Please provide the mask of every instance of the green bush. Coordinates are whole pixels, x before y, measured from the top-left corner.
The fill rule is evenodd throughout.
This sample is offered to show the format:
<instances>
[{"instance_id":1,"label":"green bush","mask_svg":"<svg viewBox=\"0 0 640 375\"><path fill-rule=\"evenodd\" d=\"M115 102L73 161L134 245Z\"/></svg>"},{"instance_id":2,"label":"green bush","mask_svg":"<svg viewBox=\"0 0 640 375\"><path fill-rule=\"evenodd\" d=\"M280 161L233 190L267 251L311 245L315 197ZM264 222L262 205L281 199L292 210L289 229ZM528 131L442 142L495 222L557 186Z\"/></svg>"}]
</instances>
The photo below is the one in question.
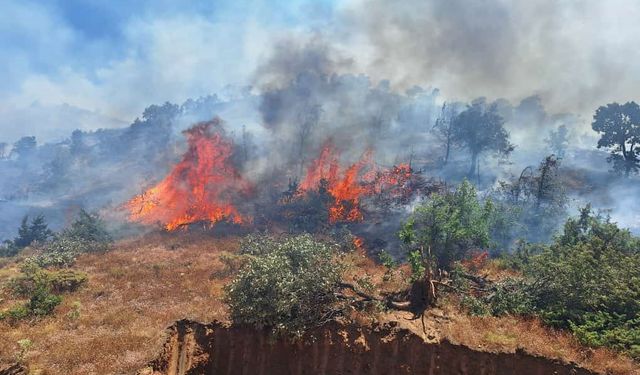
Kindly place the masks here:
<instances>
[{"instance_id":1,"label":"green bush","mask_svg":"<svg viewBox=\"0 0 640 375\"><path fill-rule=\"evenodd\" d=\"M538 315L549 325L571 330L583 344L591 346L605 346L625 352L640 359L640 241L627 230L621 229L607 217L593 214L590 207L583 208L579 217L567 220L562 234L556 237L551 245L530 247L526 245L511 259L518 259L515 263L523 272L524 279L506 280L496 285L496 290L482 300L493 315L513 314Z\"/></svg>"},{"instance_id":2,"label":"green bush","mask_svg":"<svg viewBox=\"0 0 640 375\"><path fill-rule=\"evenodd\" d=\"M313 239L310 235L300 235L281 239L249 237L244 241L241 251L246 254L251 254L249 261L240 271L234 280L225 287L225 301L229 305L232 320L237 323L251 324L260 327L269 327L276 332L297 335L331 317L333 312L332 305L336 300L336 291L341 279L342 268L336 260L336 253L334 249Z\"/></svg>"},{"instance_id":3,"label":"green bush","mask_svg":"<svg viewBox=\"0 0 640 375\"><path fill-rule=\"evenodd\" d=\"M51 291L44 287L38 287L34 292L28 302L26 306L27 310L29 311L29 315L34 316L43 316L51 314L57 305L59 305L62 301L62 297L61 297L50 292Z\"/></svg>"},{"instance_id":4,"label":"green bush","mask_svg":"<svg viewBox=\"0 0 640 375\"><path fill-rule=\"evenodd\" d=\"M21 267L22 274L9 280L8 284L8 288L16 297L28 297L34 294L37 289L43 287L48 290L51 290L57 293L67 292L71 292L76 290L87 281L87 275L82 272L71 270L61 270L53 271L42 269L37 264L26 261Z\"/></svg>"},{"instance_id":5,"label":"green bush","mask_svg":"<svg viewBox=\"0 0 640 375\"><path fill-rule=\"evenodd\" d=\"M582 323L578 324L570 322L570 327L580 342L586 345L594 347L603 346L626 352L636 359L640 359L640 316L630 319L624 315L599 311L595 313L588 313L583 316Z\"/></svg>"},{"instance_id":6,"label":"green bush","mask_svg":"<svg viewBox=\"0 0 640 375\"><path fill-rule=\"evenodd\" d=\"M428 248L440 268L449 269L455 261L463 259L469 250L486 247L489 245L489 234L493 213L493 205L489 200L482 205L477 196L476 190L466 179L454 192L434 195L425 203L417 207L409 219L403 226L399 234L400 237L407 246L409 254L419 251L427 253Z\"/></svg>"},{"instance_id":7,"label":"green bush","mask_svg":"<svg viewBox=\"0 0 640 375\"><path fill-rule=\"evenodd\" d=\"M69 267L74 264L79 253L67 247L63 248L59 247L59 242L57 238L51 245L46 248L45 252L29 258L28 259L43 268L54 267L60 268L65 267Z\"/></svg>"},{"instance_id":8,"label":"green bush","mask_svg":"<svg viewBox=\"0 0 640 375\"><path fill-rule=\"evenodd\" d=\"M97 213L89 213L82 208L75 220L70 227L64 230L57 239L58 244L53 247L69 251L86 252L101 252L107 250L112 242L112 238L106 229L103 221Z\"/></svg>"},{"instance_id":9,"label":"green bush","mask_svg":"<svg viewBox=\"0 0 640 375\"><path fill-rule=\"evenodd\" d=\"M28 281L24 279L14 285L14 289L17 286L21 287L13 292L29 298L28 302L16 305L6 311L0 312L0 320L7 319L11 321L15 321L31 317L35 317L48 315L52 313L57 305L61 304L62 298L52 293L52 288L50 280L45 276L40 273L34 273L32 279Z\"/></svg>"}]
</instances>

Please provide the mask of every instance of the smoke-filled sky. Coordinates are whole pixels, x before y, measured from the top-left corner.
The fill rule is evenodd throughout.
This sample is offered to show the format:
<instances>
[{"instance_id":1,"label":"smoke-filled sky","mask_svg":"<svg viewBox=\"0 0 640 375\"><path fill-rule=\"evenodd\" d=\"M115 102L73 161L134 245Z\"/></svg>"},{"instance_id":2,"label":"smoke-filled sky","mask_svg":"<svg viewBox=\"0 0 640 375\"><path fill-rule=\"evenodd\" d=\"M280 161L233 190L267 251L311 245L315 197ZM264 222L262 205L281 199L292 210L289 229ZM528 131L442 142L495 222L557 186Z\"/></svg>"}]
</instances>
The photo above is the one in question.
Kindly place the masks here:
<instances>
[{"instance_id":1,"label":"smoke-filled sky","mask_svg":"<svg viewBox=\"0 0 640 375\"><path fill-rule=\"evenodd\" d=\"M311 40L325 44L339 72L364 73L375 81L388 79L393 89L403 90L416 85L439 88L445 99L467 100L480 96L518 101L536 93L546 108L553 112L571 112L583 116L586 125L596 107L612 101L638 100L640 83L640 49L637 44L640 33L640 3L636 0L528 0L376 0L196 1L0 0L0 140L11 141L23 135L33 134L44 140L67 137L70 130L115 127L131 122L149 103L181 102L188 98L224 91L226 85L260 87L261 68L277 49L287 49L287 43L304 43Z\"/></svg>"}]
</instances>

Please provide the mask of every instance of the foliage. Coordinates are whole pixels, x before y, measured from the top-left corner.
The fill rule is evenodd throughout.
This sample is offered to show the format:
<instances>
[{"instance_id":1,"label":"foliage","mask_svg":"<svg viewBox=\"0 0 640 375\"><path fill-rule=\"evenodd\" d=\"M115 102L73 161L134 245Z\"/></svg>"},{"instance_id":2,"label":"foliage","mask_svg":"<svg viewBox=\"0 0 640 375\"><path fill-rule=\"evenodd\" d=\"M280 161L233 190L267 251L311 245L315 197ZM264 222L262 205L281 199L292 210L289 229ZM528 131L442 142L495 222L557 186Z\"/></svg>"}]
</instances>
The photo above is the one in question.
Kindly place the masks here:
<instances>
[{"instance_id":1,"label":"foliage","mask_svg":"<svg viewBox=\"0 0 640 375\"><path fill-rule=\"evenodd\" d=\"M20 350L16 355L16 363L20 364L23 363L30 348L32 347L33 343L31 340L27 339L22 339L17 341Z\"/></svg>"},{"instance_id":2,"label":"foliage","mask_svg":"<svg viewBox=\"0 0 640 375\"><path fill-rule=\"evenodd\" d=\"M277 217L276 220L281 220L288 225L291 232L302 233L312 233L321 232L329 228L329 212L328 208L333 199L328 189L328 181L325 179L320 179L317 190L309 191L301 195L297 181L291 182L287 191L283 193L279 200Z\"/></svg>"},{"instance_id":3,"label":"foliage","mask_svg":"<svg viewBox=\"0 0 640 375\"><path fill-rule=\"evenodd\" d=\"M476 248L486 248L489 244L489 234L493 209L493 204L489 200L483 204L479 201L474 187L468 181L464 181L455 191L443 194L435 194L426 202L416 208L411 216L401 229L399 235L408 248L410 256L417 250L426 251L430 248L430 254L434 257L438 267L443 268L450 268L454 261L463 259L469 250Z\"/></svg>"},{"instance_id":4,"label":"foliage","mask_svg":"<svg viewBox=\"0 0 640 375\"><path fill-rule=\"evenodd\" d=\"M14 143L11 153L18 155L18 159L22 159L29 156L35 151L37 144L35 136L24 136Z\"/></svg>"},{"instance_id":5,"label":"foliage","mask_svg":"<svg viewBox=\"0 0 640 375\"><path fill-rule=\"evenodd\" d=\"M6 241L4 247L0 249L0 256L13 256L19 253L21 250L35 242L40 243L46 242L54 233L49 228L43 215L38 215L29 222L29 218L26 214L22 220L19 228L18 229L18 236L12 241Z\"/></svg>"},{"instance_id":6,"label":"foliage","mask_svg":"<svg viewBox=\"0 0 640 375\"><path fill-rule=\"evenodd\" d=\"M482 301L490 312L495 315L510 314L538 315L547 323L553 326L572 330L582 343L592 346L605 346L624 351L640 359L640 241L627 230L621 229L607 217L594 214L589 206L582 209L579 217L567 219L563 234L557 236L551 245L531 247L525 244L521 245L519 253L511 258L519 259L516 264L523 270L523 278L504 280L496 285L495 291Z\"/></svg>"},{"instance_id":7,"label":"foliage","mask_svg":"<svg viewBox=\"0 0 640 375\"><path fill-rule=\"evenodd\" d=\"M504 120L498 113L498 109L496 104L487 105L483 98L475 101L463 111L453 118L451 126L452 130L452 138L454 142L460 145L468 150L471 156L471 165L468 175L473 176L478 166L478 158L483 152L493 151L499 154L507 155L515 148L509 141L509 135L504 126Z\"/></svg>"},{"instance_id":8,"label":"foliage","mask_svg":"<svg viewBox=\"0 0 640 375\"><path fill-rule=\"evenodd\" d=\"M389 271L396 267L397 265L396 261L390 253L384 250L380 250L378 254L378 258L381 264Z\"/></svg>"},{"instance_id":9,"label":"foliage","mask_svg":"<svg viewBox=\"0 0 640 375\"><path fill-rule=\"evenodd\" d=\"M14 321L31 317L35 317L48 315L52 313L57 305L61 304L62 298L52 293L48 278L39 274L34 276L33 283L30 287L22 286L24 291L28 291L28 301L23 304L17 304L6 311L0 312L0 320L6 319Z\"/></svg>"},{"instance_id":10,"label":"foliage","mask_svg":"<svg viewBox=\"0 0 640 375\"><path fill-rule=\"evenodd\" d=\"M226 294L225 301L230 306L231 317L234 322L250 324L260 327L269 327L276 332L297 335L329 318L333 314L332 305L336 300L335 292L341 279L342 268L336 260L335 250L324 244L314 241L311 236L306 234L281 239L252 237L243 242L242 253L251 255L250 259L230 284L225 287Z\"/></svg>"},{"instance_id":11,"label":"foliage","mask_svg":"<svg viewBox=\"0 0 640 375\"><path fill-rule=\"evenodd\" d=\"M614 102L598 108L595 113L592 124L592 129L601 134L597 147L607 149L611 152L607 161L612 164L614 172L623 173L627 177L632 173L637 173L640 169L640 151L636 148L640 142L640 106L636 103L632 101L621 105Z\"/></svg>"},{"instance_id":12,"label":"foliage","mask_svg":"<svg viewBox=\"0 0 640 375\"><path fill-rule=\"evenodd\" d=\"M61 270L52 271L40 268L37 263L27 260L21 266L21 274L18 276L9 280L8 285L8 289L15 295L19 297L28 297L34 294L37 289L41 287L58 293L75 291L87 281L87 275L83 272L65 269Z\"/></svg>"},{"instance_id":13,"label":"foliage","mask_svg":"<svg viewBox=\"0 0 640 375\"><path fill-rule=\"evenodd\" d=\"M640 276L637 272L640 268L640 242L627 230L623 230L606 218L592 214L589 206L582 210L579 218L569 219L565 225L564 233L556 239L554 244L533 259L532 264L525 270L525 274L543 284L543 292L538 297L537 305L543 312L543 317L552 324L567 327L569 321L580 324L584 321L585 314L593 312L603 311L611 314L615 313L624 315L631 319L640 314Z\"/></svg>"},{"instance_id":14,"label":"foliage","mask_svg":"<svg viewBox=\"0 0 640 375\"><path fill-rule=\"evenodd\" d=\"M54 294L49 290L43 287L38 287L31 296L29 300L25 306L30 316L45 316L50 314L54 311L55 307L59 305L62 301L62 297Z\"/></svg>"},{"instance_id":15,"label":"foliage","mask_svg":"<svg viewBox=\"0 0 640 375\"><path fill-rule=\"evenodd\" d=\"M605 346L621 351L627 351L633 358L640 359L640 316L630 319L626 315L599 311L594 313L588 313L584 315L582 323L578 324L570 322L570 327L580 342L586 345L594 347Z\"/></svg>"},{"instance_id":16,"label":"foliage","mask_svg":"<svg viewBox=\"0 0 640 375\"><path fill-rule=\"evenodd\" d=\"M412 283L423 278L425 274L426 270L425 264L422 252L419 250L414 250L409 253L407 258L411 269L411 281Z\"/></svg>"},{"instance_id":17,"label":"foliage","mask_svg":"<svg viewBox=\"0 0 640 375\"><path fill-rule=\"evenodd\" d=\"M72 308L67 314L67 318L72 321L76 321L80 318L81 314L82 305L80 301L74 301L72 304Z\"/></svg>"},{"instance_id":18,"label":"foliage","mask_svg":"<svg viewBox=\"0 0 640 375\"><path fill-rule=\"evenodd\" d=\"M28 259L43 268L54 267L69 267L75 263L79 251L75 250L80 246L73 246L74 242L64 238L59 237L50 244L43 253L34 256Z\"/></svg>"},{"instance_id":19,"label":"foliage","mask_svg":"<svg viewBox=\"0 0 640 375\"><path fill-rule=\"evenodd\" d=\"M58 243L52 248L60 250L69 249L66 251L89 252L99 252L106 251L109 247L112 241L112 237L105 228L105 224L97 213L89 213L82 208L77 217L68 229L64 230L57 239Z\"/></svg>"}]
</instances>

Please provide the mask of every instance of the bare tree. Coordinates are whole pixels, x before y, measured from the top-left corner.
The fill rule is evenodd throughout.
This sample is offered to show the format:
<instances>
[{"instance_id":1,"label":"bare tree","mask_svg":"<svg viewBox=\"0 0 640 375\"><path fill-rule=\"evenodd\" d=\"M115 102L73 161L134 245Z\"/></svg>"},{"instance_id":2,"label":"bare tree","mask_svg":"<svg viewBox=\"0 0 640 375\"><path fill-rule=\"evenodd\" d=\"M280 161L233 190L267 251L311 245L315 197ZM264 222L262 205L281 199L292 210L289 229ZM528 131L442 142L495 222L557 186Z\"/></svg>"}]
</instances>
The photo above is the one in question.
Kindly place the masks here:
<instances>
[{"instance_id":1,"label":"bare tree","mask_svg":"<svg viewBox=\"0 0 640 375\"><path fill-rule=\"evenodd\" d=\"M298 131L298 149L299 171L301 177L303 175L305 159L306 143L311 133L318 123L322 112L322 106L318 104L314 104L305 106L305 111L298 113L298 120L300 125Z\"/></svg>"}]
</instances>

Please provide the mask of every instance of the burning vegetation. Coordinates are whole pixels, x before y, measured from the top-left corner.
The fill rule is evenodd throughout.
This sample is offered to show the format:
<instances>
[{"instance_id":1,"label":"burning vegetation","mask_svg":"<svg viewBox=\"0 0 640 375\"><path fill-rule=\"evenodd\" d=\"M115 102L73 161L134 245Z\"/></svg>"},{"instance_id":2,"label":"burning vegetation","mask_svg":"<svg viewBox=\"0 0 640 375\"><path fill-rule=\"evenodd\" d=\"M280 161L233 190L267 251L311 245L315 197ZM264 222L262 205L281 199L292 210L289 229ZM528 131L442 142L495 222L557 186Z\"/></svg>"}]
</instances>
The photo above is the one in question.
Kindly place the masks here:
<instances>
[{"instance_id":1,"label":"burning vegetation","mask_svg":"<svg viewBox=\"0 0 640 375\"><path fill-rule=\"evenodd\" d=\"M249 217L241 214L234 203L240 195L246 195L251 189L251 185L241 177L231 162L233 143L226 137L219 118L212 121L200 123L183 132L187 139L188 148L181 160L162 181L129 201L126 205L130 213L130 219L145 224L162 224L164 228L171 231L198 222L204 222L211 226L220 221L225 221L240 224L250 221Z\"/></svg>"},{"instance_id":2,"label":"burning vegetation","mask_svg":"<svg viewBox=\"0 0 640 375\"><path fill-rule=\"evenodd\" d=\"M184 228L195 223L203 223L209 227L221 222L243 225L252 223L252 215L240 212L238 205L239 200L250 201L258 196L252 183L240 173L234 162L235 144L225 135L221 119L215 119L209 122L200 123L183 132L187 141L188 148L180 160L163 180L126 203L130 220L148 225L160 225L168 231ZM357 162L350 164L341 163L341 151L329 139L323 145L317 158L308 163L304 177L300 183L295 180L290 183L289 190L282 193L275 206L289 206L294 202L305 204L319 196L322 205L319 209L326 212L326 223L318 228L344 223L362 222L365 218L365 206L371 210L383 210L394 204L407 204L425 184L419 173L415 173L407 163L387 168L381 167L374 162L372 149L365 151ZM275 189L267 182L260 182L262 189ZM291 219L302 214L293 211L284 217Z\"/></svg>"}]
</instances>

